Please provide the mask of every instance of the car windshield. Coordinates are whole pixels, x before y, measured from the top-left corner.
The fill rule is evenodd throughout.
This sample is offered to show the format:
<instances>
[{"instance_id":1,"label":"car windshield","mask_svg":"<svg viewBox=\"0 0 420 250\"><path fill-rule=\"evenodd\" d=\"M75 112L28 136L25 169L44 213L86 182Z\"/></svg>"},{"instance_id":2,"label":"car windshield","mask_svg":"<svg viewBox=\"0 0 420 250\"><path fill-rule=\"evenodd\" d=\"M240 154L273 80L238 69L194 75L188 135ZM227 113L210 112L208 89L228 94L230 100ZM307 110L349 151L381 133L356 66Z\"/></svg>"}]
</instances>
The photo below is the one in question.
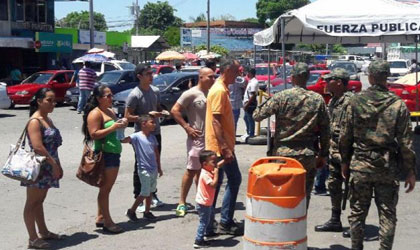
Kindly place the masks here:
<instances>
[{"instance_id":1,"label":"car windshield","mask_svg":"<svg viewBox=\"0 0 420 250\"><path fill-rule=\"evenodd\" d=\"M357 73L357 69L355 65L356 64L350 63L339 63L332 65L331 70L335 69L336 68L342 68L348 71L348 73L352 75L352 74L356 74Z\"/></svg>"},{"instance_id":2,"label":"car windshield","mask_svg":"<svg viewBox=\"0 0 420 250\"><path fill-rule=\"evenodd\" d=\"M53 75L54 74L48 73L36 73L28 77L24 82L23 80L22 84L29 83L42 84L46 84Z\"/></svg>"},{"instance_id":3,"label":"car windshield","mask_svg":"<svg viewBox=\"0 0 420 250\"><path fill-rule=\"evenodd\" d=\"M126 63L119 63L119 66L124 70L134 70L136 66L133 64L128 62Z\"/></svg>"},{"instance_id":4,"label":"car windshield","mask_svg":"<svg viewBox=\"0 0 420 250\"><path fill-rule=\"evenodd\" d=\"M107 72L103 74L99 77L98 82L102 84L116 84L120 78L122 74L121 72L114 72L110 71L112 72Z\"/></svg>"},{"instance_id":5,"label":"car windshield","mask_svg":"<svg viewBox=\"0 0 420 250\"><path fill-rule=\"evenodd\" d=\"M389 62L390 66L390 68L407 68L406 62L400 61L392 61L394 62Z\"/></svg>"},{"instance_id":6,"label":"car windshield","mask_svg":"<svg viewBox=\"0 0 420 250\"><path fill-rule=\"evenodd\" d=\"M268 75L268 67L256 67L256 75ZM270 66L270 75L273 75L273 70Z\"/></svg>"},{"instance_id":7,"label":"car windshield","mask_svg":"<svg viewBox=\"0 0 420 250\"><path fill-rule=\"evenodd\" d=\"M178 79L181 78L182 75L176 74L162 74L164 75L159 75L159 76L153 79L153 85L159 88L159 90L163 90L167 88L169 85Z\"/></svg>"},{"instance_id":8,"label":"car windshield","mask_svg":"<svg viewBox=\"0 0 420 250\"><path fill-rule=\"evenodd\" d=\"M307 82L307 86L315 85L318 80L320 76L320 74L318 73L311 73Z\"/></svg>"}]
</instances>

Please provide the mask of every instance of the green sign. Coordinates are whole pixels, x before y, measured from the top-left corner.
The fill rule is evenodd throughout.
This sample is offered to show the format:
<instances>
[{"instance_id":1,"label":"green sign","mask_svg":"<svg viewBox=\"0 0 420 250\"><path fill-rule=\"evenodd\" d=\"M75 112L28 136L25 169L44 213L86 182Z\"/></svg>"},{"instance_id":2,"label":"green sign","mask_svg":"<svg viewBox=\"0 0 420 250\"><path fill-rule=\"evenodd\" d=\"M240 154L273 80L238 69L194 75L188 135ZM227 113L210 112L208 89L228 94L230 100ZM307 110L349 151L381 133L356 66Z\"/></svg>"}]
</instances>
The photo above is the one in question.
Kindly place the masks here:
<instances>
[{"instance_id":1,"label":"green sign","mask_svg":"<svg viewBox=\"0 0 420 250\"><path fill-rule=\"evenodd\" d=\"M72 51L72 35L60 34L51 33L45 32L36 32L35 39L35 48L37 52L50 52L71 53Z\"/></svg>"}]
</instances>

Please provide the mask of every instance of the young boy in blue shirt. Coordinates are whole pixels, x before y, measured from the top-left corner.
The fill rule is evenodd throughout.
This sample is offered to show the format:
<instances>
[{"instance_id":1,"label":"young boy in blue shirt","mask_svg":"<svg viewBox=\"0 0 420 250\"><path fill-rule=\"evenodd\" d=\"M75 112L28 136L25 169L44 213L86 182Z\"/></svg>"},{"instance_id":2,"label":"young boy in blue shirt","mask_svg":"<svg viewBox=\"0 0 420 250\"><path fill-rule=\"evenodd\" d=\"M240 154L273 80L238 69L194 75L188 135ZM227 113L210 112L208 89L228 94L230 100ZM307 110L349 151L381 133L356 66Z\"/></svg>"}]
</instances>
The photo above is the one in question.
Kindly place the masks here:
<instances>
[{"instance_id":1,"label":"young boy in blue shirt","mask_svg":"<svg viewBox=\"0 0 420 250\"><path fill-rule=\"evenodd\" d=\"M155 130L156 124L152 115L143 115L139 118L141 126L141 131L135 133L123 139L121 142L126 143L131 143L135 151L138 165L137 165L139 177L141 184L141 190L140 194L136 199L131 208L127 210L126 215L131 221L137 221L138 219L136 215L136 209L145 199L145 207L144 218L151 220L155 220L157 218L150 212L151 194L156 191L158 173L159 177L163 175L160 162L160 155L158 149L158 143L156 137L151 133Z\"/></svg>"}]
</instances>

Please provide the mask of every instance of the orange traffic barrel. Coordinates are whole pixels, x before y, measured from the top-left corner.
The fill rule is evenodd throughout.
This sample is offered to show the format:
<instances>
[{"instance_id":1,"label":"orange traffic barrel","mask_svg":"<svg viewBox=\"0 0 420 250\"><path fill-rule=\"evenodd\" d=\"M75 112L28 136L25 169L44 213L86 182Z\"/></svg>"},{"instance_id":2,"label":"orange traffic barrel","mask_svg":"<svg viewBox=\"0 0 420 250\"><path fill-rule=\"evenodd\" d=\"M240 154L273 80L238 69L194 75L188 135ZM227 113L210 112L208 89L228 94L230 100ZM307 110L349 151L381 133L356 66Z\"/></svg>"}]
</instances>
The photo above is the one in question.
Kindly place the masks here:
<instances>
[{"instance_id":1,"label":"orange traffic barrel","mask_svg":"<svg viewBox=\"0 0 420 250\"><path fill-rule=\"evenodd\" d=\"M259 249L287 249L302 250L307 249L307 238L306 229L307 225L306 216L306 201L305 180L306 172L302 165L295 159L283 157L266 157L258 160L251 166L249 173L246 204L245 226L244 239L244 249L248 250Z\"/></svg>"}]
</instances>

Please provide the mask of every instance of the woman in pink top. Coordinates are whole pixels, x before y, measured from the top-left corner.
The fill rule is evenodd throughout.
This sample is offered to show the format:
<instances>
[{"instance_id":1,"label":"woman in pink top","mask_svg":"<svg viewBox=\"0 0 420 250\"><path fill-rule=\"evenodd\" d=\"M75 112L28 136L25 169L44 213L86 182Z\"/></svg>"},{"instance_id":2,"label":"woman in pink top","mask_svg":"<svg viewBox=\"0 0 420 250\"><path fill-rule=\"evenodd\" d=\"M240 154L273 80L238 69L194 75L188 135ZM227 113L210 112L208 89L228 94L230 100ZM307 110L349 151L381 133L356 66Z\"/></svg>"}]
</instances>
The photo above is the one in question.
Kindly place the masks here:
<instances>
[{"instance_id":1,"label":"woman in pink top","mask_svg":"<svg viewBox=\"0 0 420 250\"><path fill-rule=\"evenodd\" d=\"M215 195L216 188L218 181L218 176L219 168L224 164L224 160L217 162L217 157L215 152L209 150L205 150L200 153L199 158L200 163L202 167L198 183L198 188L196 197L197 209L200 219L200 223L197 231L197 235L193 246L196 248L208 247L209 243L204 240L204 236L208 237L215 236L217 234L213 231L213 227L209 227L209 223L212 215L214 213L213 208L213 203Z\"/></svg>"}]
</instances>

